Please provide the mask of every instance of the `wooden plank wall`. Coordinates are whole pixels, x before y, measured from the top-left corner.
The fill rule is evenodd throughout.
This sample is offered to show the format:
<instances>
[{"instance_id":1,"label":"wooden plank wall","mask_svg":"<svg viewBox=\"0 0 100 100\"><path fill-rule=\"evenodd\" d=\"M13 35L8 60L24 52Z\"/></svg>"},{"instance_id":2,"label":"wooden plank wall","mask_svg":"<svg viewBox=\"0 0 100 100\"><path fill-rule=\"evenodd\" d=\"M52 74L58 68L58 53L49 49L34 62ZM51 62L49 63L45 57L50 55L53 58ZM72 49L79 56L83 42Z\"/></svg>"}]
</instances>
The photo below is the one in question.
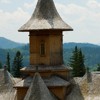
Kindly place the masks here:
<instances>
[{"instance_id":1,"label":"wooden plank wall","mask_svg":"<svg viewBox=\"0 0 100 100\"><path fill-rule=\"evenodd\" d=\"M41 65L39 64L50 65L61 65L63 63L63 59L62 50L63 52L62 48L63 50L62 45L62 32L60 31L53 31L55 32L51 31L43 31L43 33L41 32L42 33L37 33L31 32L30 35L30 64L33 65L39 65L37 64ZM43 56L40 55L40 45L43 40L45 43L45 55Z\"/></svg>"}]
</instances>

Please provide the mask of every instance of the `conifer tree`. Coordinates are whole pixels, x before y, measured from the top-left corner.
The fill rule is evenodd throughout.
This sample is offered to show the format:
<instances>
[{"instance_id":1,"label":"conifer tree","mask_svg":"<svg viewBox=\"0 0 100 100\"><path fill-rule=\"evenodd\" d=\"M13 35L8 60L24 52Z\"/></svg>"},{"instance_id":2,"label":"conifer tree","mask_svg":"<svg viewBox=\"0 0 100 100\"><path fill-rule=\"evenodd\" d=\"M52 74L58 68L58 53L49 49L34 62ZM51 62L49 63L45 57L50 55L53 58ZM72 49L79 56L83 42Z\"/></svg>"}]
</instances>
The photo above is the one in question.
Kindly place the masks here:
<instances>
[{"instance_id":1,"label":"conifer tree","mask_svg":"<svg viewBox=\"0 0 100 100\"><path fill-rule=\"evenodd\" d=\"M0 69L2 69L2 63L0 61Z\"/></svg>"},{"instance_id":2,"label":"conifer tree","mask_svg":"<svg viewBox=\"0 0 100 100\"><path fill-rule=\"evenodd\" d=\"M80 51L77 47L76 45L75 48L75 49L72 53L72 57L70 59L70 65L73 69L73 75L74 77L83 76L85 73L85 68L84 61L84 57L80 48Z\"/></svg>"},{"instance_id":3,"label":"conifer tree","mask_svg":"<svg viewBox=\"0 0 100 100\"><path fill-rule=\"evenodd\" d=\"M7 56L6 60L7 59L6 63L8 71L10 72L10 56L8 51Z\"/></svg>"},{"instance_id":4,"label":"conifer tree","mask_svg":"<svg viewBox=\"0 0 100 100\"><path fill-rule=\"evenodd\" d=\"M21 55L20 51L17 51L17 52L14 58L13 63L13 70L12 68L14 77L20 77L21 73L20 72L21 67L22 69L22 64L23 58L22 53Z\"/></svg>"},{"instance_id":5,"label":"conifer tree","mask_svg":"<svg viewBox=\"0 0 100 100\"><path fill-rule=\"evenodd\" d=\"M100 64L98 64L97 71L100 71Z\"/></svg>"},{"instance_id":6,"label":"conifer tree","mask_svg":"<svg viewBox=\"0 0 100 100\"><path fill-rule=\"evenodd\" d=\"M81 49L77 52L79 52L78 57L78 67L79 65L78 69L79 71L78 72L78 76L80 76L80 77L84 75L86 71L84 63L84 55L82 53Z\"/></svg>"},{"instance_id":7,"label":"conifer tree","mask_svg":"<svg viewBox=\"0 0 100 100\"><path fill-rule=\"evenodd\" d=\"M73 69L73 76L77 76L77 70L78 62L77 64L78 56L78 51L77 46L75 46L75 50L72 52L73 54L71 58L70 59L70 65Z\"/></svg>"}]
</instances>

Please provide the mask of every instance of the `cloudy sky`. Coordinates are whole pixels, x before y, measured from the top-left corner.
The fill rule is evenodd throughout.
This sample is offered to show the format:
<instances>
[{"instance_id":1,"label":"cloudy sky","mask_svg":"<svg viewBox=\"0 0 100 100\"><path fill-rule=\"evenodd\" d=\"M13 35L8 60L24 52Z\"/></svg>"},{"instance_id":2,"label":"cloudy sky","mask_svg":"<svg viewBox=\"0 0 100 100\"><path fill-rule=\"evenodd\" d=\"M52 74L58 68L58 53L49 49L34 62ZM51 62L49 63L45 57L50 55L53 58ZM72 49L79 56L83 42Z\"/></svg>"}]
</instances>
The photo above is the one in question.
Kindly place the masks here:
<instances>
[{"instance_id":1,"label":"cloudy sky","mask_svg":"<svg viewBox=\"0 0 100 100\"><path fill-rule=\"evenodd\" d=\"M59 13L63 20L71 26L74 30L73 32L69 31L64 33L64 42L87 42L96 44L100 43L100 0L54 0L56 7ZM14 41L19 42L27 43L29 38L28 35L28 33L22 33L17 31L31 16L33 12L37 2L37 0L0 0L0 37L5 37L9 39Z\"/></svg>"}]
</instances>

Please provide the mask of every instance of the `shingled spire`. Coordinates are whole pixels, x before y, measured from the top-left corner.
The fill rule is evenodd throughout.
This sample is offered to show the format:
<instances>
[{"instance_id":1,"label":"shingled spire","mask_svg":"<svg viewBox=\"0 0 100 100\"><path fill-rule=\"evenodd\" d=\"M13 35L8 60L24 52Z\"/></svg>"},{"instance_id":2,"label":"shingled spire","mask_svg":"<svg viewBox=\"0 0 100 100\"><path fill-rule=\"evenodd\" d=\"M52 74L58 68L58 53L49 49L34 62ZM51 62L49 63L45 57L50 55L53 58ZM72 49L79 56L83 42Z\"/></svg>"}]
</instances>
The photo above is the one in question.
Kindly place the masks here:
<instances>
[{"instance_id":1,"label":"shingled spire","mask_svg":"<svg viewBox=\"0 0 100 100\"><path fill-rule=\"evenodd\" d=\"M24 99L25 100L57 100L54 95L51 94L46 85L41 77L39 73L35 73L33 80L30 87L29 86L29 90L28 90L26 95Z\"/></svg>"},{"instance_id":2,"label":"shingled spire","mask_svg":"<svg viewBox=\"0 0 100 100\"><path fill-rule=\"evenodd\" d=\"M58 30L69 31L73 30L70 26L63 21L58 13L54 4L53 0L38 0L38 2L34 12L32 16L29 21L20 28L19 31L25 31L40 30L49 30L47 29L51 30L49 29L54 30Z\"/></svg>"}]
</instances>

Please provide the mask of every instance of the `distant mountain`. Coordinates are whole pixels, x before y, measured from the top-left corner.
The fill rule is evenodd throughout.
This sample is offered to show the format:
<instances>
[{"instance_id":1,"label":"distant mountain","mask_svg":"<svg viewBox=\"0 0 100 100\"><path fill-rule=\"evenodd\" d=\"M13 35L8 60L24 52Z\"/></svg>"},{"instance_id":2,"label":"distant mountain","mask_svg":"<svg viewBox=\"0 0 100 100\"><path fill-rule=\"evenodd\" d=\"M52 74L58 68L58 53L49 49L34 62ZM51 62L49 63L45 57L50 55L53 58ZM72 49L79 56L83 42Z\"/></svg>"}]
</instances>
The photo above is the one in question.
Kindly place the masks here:
<instances>
[{"instance_id":1,"label":"distant mountain","mask_svg":"<svg viewBox=\"0 0 100 100\"><path fill-rule=\"evenodd\" d=\"M76 46L80 48L85 47L96 47L100 46L100 45L93 44L89 43L80 43L71 42L67 43L64 43L63 46L65 48L74 48Z\"/></svg>"},{"instance_id":2,"label":"distant mountain","mask_svg":"<svg viewBox=\"0 0 100 100\"><path fill-rule=\"evenodd\" d=\"M100 43L97 44L100 46Z\"/></svg>"},{"instance_id":3,"label":"distant mountain","mask_svg":"<svg viewBox=\"0 0 100 100\"><path fill-rule=\"evenodd\" d=\"M0 37L0 48L4 49L8 49L15 48L25 45L26 44L20 43L18 43L10 40L3 37Z\"/></svg>"}]
</instances>

